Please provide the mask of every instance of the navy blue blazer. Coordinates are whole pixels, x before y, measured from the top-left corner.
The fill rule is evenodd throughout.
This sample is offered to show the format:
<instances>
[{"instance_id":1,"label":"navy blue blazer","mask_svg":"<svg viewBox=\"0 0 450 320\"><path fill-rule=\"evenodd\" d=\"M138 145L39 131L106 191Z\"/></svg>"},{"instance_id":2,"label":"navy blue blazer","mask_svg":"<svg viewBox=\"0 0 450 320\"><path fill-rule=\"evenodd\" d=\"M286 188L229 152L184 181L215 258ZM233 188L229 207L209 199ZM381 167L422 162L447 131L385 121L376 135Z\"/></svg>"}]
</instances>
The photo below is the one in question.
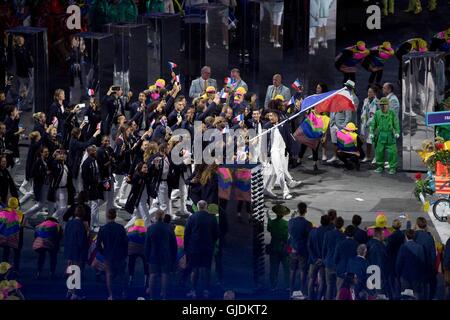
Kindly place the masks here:
<instances>
[{"instance_id":1,"label":"navy blue blazer","mask_svg":"<svg viewBox=\"0 0 450 320\"><path fill-rule=\"evenodd\" d=\"M310 233L309 232L308 243L309 263L311 264L315 263L318 259L322 259L323 260L322 254L323 250L323 246L325 234L331 230L327 227L321 226L317 228L312 229Z\"/></svg>"},{"instance_id":2,"label":"navy blue blazer","mask_svg":"<svg viewBox=\"0 0 450 320\"><path fill-rule=\"evenodd\" d=\"M354 234L354 239L360 244L366 244L368 240L367 232L366 231L361 229L358 227L356 227L355 236Z\"/></svg>"},{"instance_id":3,"label":"navy blue blazer","mask_svg":"<svg viewBox=\"0 0 450 320\"><path fill-rule=\"evenodd\" d=\"M349 260L357 255L356 251L358 244L354 239L350 238L346 238L337 245L334 256L334 262L336 266L336 273L338 277L343 278L345 277L345 273L347 269L347 265Z\"/></svg>"},{"instance_id":4,"label":"navy blue blazer","mask_svg":"<svg viewBox=\"0 0 450 320\"><path fill-rule=\"evenodd\" d=\"M387 249L384 243L378 240L372 238L367 242L368 252L368 260L371 265L376 265L380 267L381 273L381 278L387 278L390 272L389 265L389 259Z\"/></svg>"},{"instance_id":5,"label":"navy blue blazer","mask_svg":"<svg viewBox=\"0 0 450 320\"><path fill-rule=\"evenodd\" d=\"M436 250L434 238L432 236L429 232L421 230L417 230L415 234L415 242L423 246L424 248L426 268L427 272L432 275L436 273L435 267L436 255Z\"/></svg>"},{"instance_id":6,"label":"navy blue blazer","mask_svg":"<svg viewBox=\"0 0 450 320\"><path fill-rule=\"evenodd\" d=\"M65 228L64 237L64 251L65 259L74 261L79 262L83 262L87 260L88 252L88 240L86 228L81 219L76 218L68 221Z\"/></svg>"},{"instance_id":7,"label":"navy blue blazer","mask_svg":"<svg viewBox=\"0 0 450 320\"><path fill-rule=\"evenodd\" d=\"M322 251L322 256L324 259L324 263L326 267L327 268L334 269L337 267L336 266L334 262L334 255L336 248L337 244L344 240L345 238L344 234L340 231L336 229L333 229L326 233L324 237L324 241Z\"/></svg>"},{"instance_id":8,"label":"navy blue blazer","mask_svg":"<svg viewBox=\"0 0 450 320\"><path fill-rule=\"evenodd\" d=\"M356 256L349 259L347 265L346 272L350 273L354 273L357 277L357 286L359 290L360 290L365 287L367 278L367 269L369 265L369 262L365 258L358 256Z\"/></svg>"},{"instance_id":9,"label":"navy blue blazer","mask_svg":"<svg viewBox=\"0 0 450 320\"><path fill-rule=\"evenodd\" d=\"M289 243L292 248L296 250L299 255L303 257L308 257L308 238L309 234L312 229L312 225L310 221L307 220L303 217L299 216L289 220L288 226L289 236Z\"/></svg>"},{"instance_id":10,"label":"navy blue blazer","mask_svg":"<svg viewBox=\"0 0 450 320\"><path fill-rule=\"evenodd\" d=\"M106 261L118 262L123 261L127 258L128 254L128 238L125 229L122 225L115 222L108 222L107 224L101 227L98 234L97 243L97 250L104 256Z\"/></svg>"},{"instance_id":11,"label":"navy blue blazer","mask_svg":"<svg viewBox=\"0 0 450 320\"><path fill-rule=\"evenodd\" d=\"M148 228L147 233L145 245L145 255L146 259L149 264L155 264L159 265L170 266L174 264L176 260L177 254L177 244L175 235L173 230L170 225L165 223L159 220L158 222L152 225Z\"/></svg>"},{"instance_id":12,"label":"navy blue blazer","mask_svg":"<svg viewBox=\"0 0 450 320\"><path fill-rule=\"evenodd\" d=\"M205 211L199 211L190 216L186 223L184 241L185 250L187 254L199 254L212 255L217 240L219 235L219 232L217 220L215 216Z\"/></svg>"},{"instance_id":13,"label":"navy blue blazer","mask_svg":"<svg viewBox=\"0 0 450 320\"><path fill-rule=\"evenodd\" d=\"M400 248L396 261L396 273L399 277L412 282L415 281L420 281L424 279L425 267L425 252L423 246L419 244L414 241L406 241Z\"/></svg>"}]
</instances>

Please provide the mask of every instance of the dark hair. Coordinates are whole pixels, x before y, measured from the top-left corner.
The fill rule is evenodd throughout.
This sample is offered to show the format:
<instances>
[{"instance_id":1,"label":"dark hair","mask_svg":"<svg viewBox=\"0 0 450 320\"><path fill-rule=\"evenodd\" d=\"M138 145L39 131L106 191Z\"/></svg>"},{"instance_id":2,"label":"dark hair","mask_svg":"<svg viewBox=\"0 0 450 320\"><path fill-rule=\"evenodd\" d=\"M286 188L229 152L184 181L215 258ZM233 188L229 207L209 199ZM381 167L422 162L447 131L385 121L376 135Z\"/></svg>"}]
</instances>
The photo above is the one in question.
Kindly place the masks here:
<instances>
[{"instance_id":1,"label":"dark hair","mask_svg":"<svg viewBox=\"0 0 450 320\"><path fill-rule=\"evenodd\" d=\"M316 87L319 86L322 88L322 93L328 92L329 90L327 84L323 83L324 82L320 82L318 83L317 83Z\"/></svg>"},{"instance_id":2,"label":"dark hair","mask_svg":"<svg viewBox=\"0 0 450 320\"><path fill-rule=\"evenodd\" d=\"M362 220L362 217L360 215L356 215L356 213L352 218L352 224L357 227L361 224Z\"/></svg>"},{"instance_id":3,"label":"dark hair","mask_svg":"<svg viewBox=\"0 0 450 320\"><path fill-rule=\"evenodd\" d=\"M74 214L75 217L83 218L85 215L86 214L85 211L84 207L82 205L78 205L75 209Z\"/></svg>"},{"instance_id":4,"label":"dark hair","mask_svg":"<svg viewBox=\"0 0 450 320\"><path fill-rule=\"evenodd\" d=\"M147 164L145 162L141 162L137 165L136 170L136 171L139 175L140 174L143 166Z\"/></svg>"},{"instance_id":5,"label":"dark hair","mask_svg":"<svg viewBox=\"0 0 450 320\"><path fill-rule=\"evenodd\" d=\"M73 128L71 132L71 136L74 138L79 138L77 137L81 134L81 130L77 127L75 128Z\"/></svg>"},{"instance_id":6,"label":"dark hair","mask_svg":"<svg viewBox=\"0 0 450 320\"><path fill-rule=\"evenodd\" d=\"M116 209L112 208L108 210L106 215L109 220L114 220L117 216L117 214Z\"/></svg>"},{"instance_id":7,"label":"dark hair","mask_svg":"<svg viewBox=\"0 0 450 320\"><path fill-rule=\"evenodd\" d=\"M372 89L374 91L375 95L377 95L379 91L379 86L372 84L368 86L368 89Z\"/></svg>"},{"instance_id":8,"label":"dark hair","mask_svg":"<svg viewBox=\"0 0 450 320\"><path fill-rule=\"evenodd\" d=\"M251 99L254 94L253 92L247 92L244 96L244 101L249 102L251 102Z\"/></svg>"},{"instance_id":9,"label":"dark hair","mask_svg":"<svg viewBox=\"0 0 450 320\"><path fill-rule=\"evenodd\" d=\"M416 222L417 226L421 229L425 229L427 226L427 222L425 218L423 217L418 217L416 220Z\"/></svg>"},{"instance_id":10,"label":"dark hair","mask_svg":"<svg viewBox=\"0 0 450 320\"><path fill-rule=\"evenodd\" d=\"M324 226L328 226L330 223L328 215L322 215L320 221L321 225Z\"/></svg>"},{"instance_id":11,"label":"dark hair","mask_svg":"<svg viewBox=\"0 0 450 320\"><path fill-rule=\"evenodd\" d=\"M180 95L176 97L174 101L174 105L175 104L179 102L184 99L185 99L185 96L184 95Z\"/></svg>"},{"instance_id":12,"label":"dark hair","mask_svg":"<svg viewBox=\"0 0 450 320\"><path fill-rule=\"evenodd\" d=\"M349 272L345 274L345 277L343 282L341 288L345 288L349 289L354 283L355 274Z\"/></svg>"},{"instance_id":13,"label":"dark hair","mask_svg":"<svg viewBox=\"0 0 450 320\"><path fill-rule=\"evenodd\" d=\"M167 224L170 224L172 220L172 217L171 216L167 214L168 215L164 215L163 222Z\"/></svg>"},{"instance_id":14,"label":"dark hair","mask_svg":"<svg viewBox=\"0 0 450 320\"><path fill-rule=\"evenodd\" d=\"M18 107L14 105L10 105L6 108L6 112L9 117L12 113L12 112Z\"/></svg>"},{"instance_id":15,"label":"dark hair","mask_svg":"<svg viewBox=\"0 0 450 320\"><path fill-rule=\"evenodd\" d=\"M299 214L301 215L305 215L307 211L307 207L306 203L302 202L299 202L297 206Z\"/></svg>"},{"instance_id":16,"label":"dark hair","mask_svg":"<svg viewBox=\"0 0 450 320\"><path fill-rule=\"evenodd\" d=\"M334 223L336 219L337 215L337 211L334 209L329 209L327 213L330 219L330 223Z\"/></svg>"},{"instance_id":17,"label":"dark hair","mask_svg":"<svg viewBox=\"0 0 450 320\"><path fill-rule=\"evenodd\" d=\"M346 227L345 230L344 234L348 237L353 237L355 233L356 229L353 225L350 225Z\"/></svg>"},{"instance_id":18,"label":"dark hair","mask_svg":"<svg viewBox=\"0 0 450 320\"><path fill-rule=\"evenodd\" d=\"M340 230L344 225L344 219L341 217L337 217L335 220L335 225L336 229Z\"/></svg>"},{"instance_id":19,"label":"dark hair","mask_svg":"<svg viewBox=\"0 0 450 320\"><path fill-rule=\"evenodd\" d=\"M415 238L415 231L412 229L407 229L405 232L406 238L409 240L411 240Z\"/></svg>"},{"instance_id":20,"label":"dark hair","mask_svg":"<svg viewBox=\"0 0 450 320\"><path fill-rule=\"evenodd\" d=\"M45 149L49 150L50 149L46 146L41 146L38 151L38 154L42 154Z\"/></svg>"},{"instance_id":21,"label":"dark hair","mask_svg":"<svg viewBox=\"0 0 450 320\"><path fill-rule=\"evenodd\" d=\"M394 85L391 83L389 82L385 84L390 90L392 93L394 90Z\"/></svg>"}]
</instances>

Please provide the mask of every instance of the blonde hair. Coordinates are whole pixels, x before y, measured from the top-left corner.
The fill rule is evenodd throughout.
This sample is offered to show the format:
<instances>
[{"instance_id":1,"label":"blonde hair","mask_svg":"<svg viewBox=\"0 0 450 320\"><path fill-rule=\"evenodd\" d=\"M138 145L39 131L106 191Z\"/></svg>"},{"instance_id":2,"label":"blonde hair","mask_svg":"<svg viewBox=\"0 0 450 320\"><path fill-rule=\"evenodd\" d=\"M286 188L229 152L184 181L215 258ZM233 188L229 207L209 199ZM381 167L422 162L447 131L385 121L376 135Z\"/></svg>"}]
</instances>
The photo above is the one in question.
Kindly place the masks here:
<instances>
[{"instance_id":1,"label":"blonde hair","mask_svg":"<svg viewBox=\"0 0 450 320\"><path fill-rule=\"evenodd\" d=\"M65 92L64 91L63 89L56 89L54 95L54 100L58 100L60 94Z\"/></svg>"},{"instance_id":2,"label":"blonde hair","mask_svg":"<svg viewBox=\"0 0 450 320\"><path fill-rule=\"evenodd\" d=\"M39 131L34 131L29 134L29 139L33 141L37 140L38 136L40 139L41 135Z\"/></svg>"},{"instance_id":3,"label":"blonde hair","mask_svg":"<svg viewBox=\"0 0 450 320\"><path fill-rule=\"evenodd\" d=\"M43 114L43 112L38 112L33 114L33 119L37 121L39 121L41 117Z\"/></svg>"},{"instance_id":4,"label":"blonde hair","mask_svg":"<svg viewBox=\"0 0 450 320\"><path fill-rule=\"evenodd\" d=\"M200 184L202 185L206 185L210 180L214 172L216 172L218 168L218 165L214 163L215 164L208 165L203 171L200 176Z\"/></svg>"},{"instance_id":5,"label":"blonde hair","mask_svg":"<svg viewBox=\"0 0 450 320\"><path fill-rule=\"evenodd\" d=\"M145 163L146 162L147 162L149 158L153 155L157 153L158 149L158 144L155 142L153 141L149 143L149 147L148 148L144 154L143 158Z\"/></svg>"}]
</instances>

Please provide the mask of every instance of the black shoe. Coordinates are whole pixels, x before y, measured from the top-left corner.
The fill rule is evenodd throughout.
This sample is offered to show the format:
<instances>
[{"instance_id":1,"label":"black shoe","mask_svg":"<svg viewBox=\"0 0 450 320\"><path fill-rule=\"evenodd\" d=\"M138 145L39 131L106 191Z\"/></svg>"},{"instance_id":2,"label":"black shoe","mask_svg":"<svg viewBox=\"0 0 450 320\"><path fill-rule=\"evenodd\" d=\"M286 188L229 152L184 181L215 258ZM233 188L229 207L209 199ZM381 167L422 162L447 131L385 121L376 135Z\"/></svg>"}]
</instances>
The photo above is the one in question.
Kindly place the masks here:
<instances>
[{"instance_id":1,"label":"black shoe","mask_svg":"<svg viewBox=\"0 0 450 320\"><path fill-rule=\"evenodd\" d=\"M318 172L319 170L317 165L314 165L313 170L314 172Z\"/></svg>"}]
</instances>

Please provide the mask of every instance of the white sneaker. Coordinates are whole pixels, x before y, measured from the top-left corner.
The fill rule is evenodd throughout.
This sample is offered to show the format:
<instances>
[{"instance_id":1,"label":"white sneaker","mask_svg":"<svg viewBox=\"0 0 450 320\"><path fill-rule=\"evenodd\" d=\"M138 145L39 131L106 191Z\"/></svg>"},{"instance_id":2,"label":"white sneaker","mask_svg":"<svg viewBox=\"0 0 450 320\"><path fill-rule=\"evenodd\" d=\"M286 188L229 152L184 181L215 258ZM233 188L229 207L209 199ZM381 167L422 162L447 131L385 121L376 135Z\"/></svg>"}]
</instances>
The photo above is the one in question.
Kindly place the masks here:
<instances>
[{"instance_id":1,"label":"white sneaker","mask_svg":"<svg viewBox=\"0 0 450 320\"><path fill-rule=\"evenodd\" d=\"M367 157L366 157L362 160L360 161L363 162L363 163L371 161L372 160Z\"/></svg>"},{"instance_id":2,"label":"white sneaker","mask_svg":"<svg viewBox=\"0 0 450 320\"><path fill-rule=\"evenodd\" d=\"M275 41L276 40L272 37L270 37L270 43L274 43Z\"/></svg>"},{"instance_id":3,"label":"white sneaker","mask_svg":"<svg viewBox=\"0 0 450 320\"><path fill-rule=\"evenodd\" d=\"M290 194L286 194L288 195L284 195L283 198L284 200L288 200L293 198L294 197Z\"/></svg>"},{"instance_id":4,"label":"white sneaker","mask_svg":"<svg viewBox=\"0 0 450 320\"><path fill-rule=\"evenodd\" d=\"M389 169L389 164L390 163L386 162L385 161L384 166L385 169Z\"/></svg>"},{"instance_id":5,"label":"white sneaker","mask_svg":"<svg viewBox=\"0 0 450 320\"><path fill-rule=\"evenodd\" d=\"M327 157L324 153L324 155L322 155L322 161L327 161Z\"/></svg>"},{"instance_id":6,"label":"white sneaker","mask_svg":"<svg viewBox=\"0 0 450 320\"><path fill-rule=\"evenodd\" d=\"M336 161L337 161L337 157L335 156L334 155L331 159L327 160L327 163L332 163Z\"/></svg>"},{"instance_id":7,"label":"white sneaker","mask_svg":"<svg viewBox=\"0 0 450 320\"><path fill-rule=\"evenodd\" d=\"M370 163L372 164L376 164L376 158L373 158L372 162Z\"/></svg>"},{"instance_id":8,"label":"white sneaker","mask_svg":"<svg viewBox=\"0 0 450 320\"><path fill-rule=\"evenodd\" d=\"M281 48L281 44L279 42L275 42L274 44L274 48Z\"/></svg>"},{"instance_id":9,"label":"white sneaker","mask_svg":"<svg viewBox=\"0 0 450 320\"><path fill-rule=\"evenodd\" d=\"M315 50L311 47L309 50L309 55L315 55Z\"/></svg>"},{"instance_id":10,"label":"white sneaker","mask_svg":"<svg viewBox=\"0 0 450 320\"><path fill-rule=\"evenodd\" d=\"M309 156L308 157L309 160L313 159L313 155L311 155Z\"/></svg>"},{"instance_id":11,"label":"white sneaker","mask_svg":"<svg viewBox=\"0 0 450 320\"><path fill-rule=\"evenodd\" d=\"M295 188L302 184L302 181L298 181L292 180L292 181L288 183L289 188Z\"/></svg>"},{"instance_id":12,"label":"white sneaker","mask_svg":"<svg viewBox=\"0 0 450 320\"><path fill-rule=\"evenodd\" d=\"M323 41L321 44L321 47L325 49L327 49L328 48L327 41Z\"/></svg>"},{"instance_id":13,"label":"white sneaker","mask_svg":"<svg viewBox=\"0 0 450 320\"><path fill-rule=\"evenodd\" d=\"M290 298L293 300L304 300L305 298L305 297L301 291L294 291L291 296Z\"/></svg>"}]
</instances>

